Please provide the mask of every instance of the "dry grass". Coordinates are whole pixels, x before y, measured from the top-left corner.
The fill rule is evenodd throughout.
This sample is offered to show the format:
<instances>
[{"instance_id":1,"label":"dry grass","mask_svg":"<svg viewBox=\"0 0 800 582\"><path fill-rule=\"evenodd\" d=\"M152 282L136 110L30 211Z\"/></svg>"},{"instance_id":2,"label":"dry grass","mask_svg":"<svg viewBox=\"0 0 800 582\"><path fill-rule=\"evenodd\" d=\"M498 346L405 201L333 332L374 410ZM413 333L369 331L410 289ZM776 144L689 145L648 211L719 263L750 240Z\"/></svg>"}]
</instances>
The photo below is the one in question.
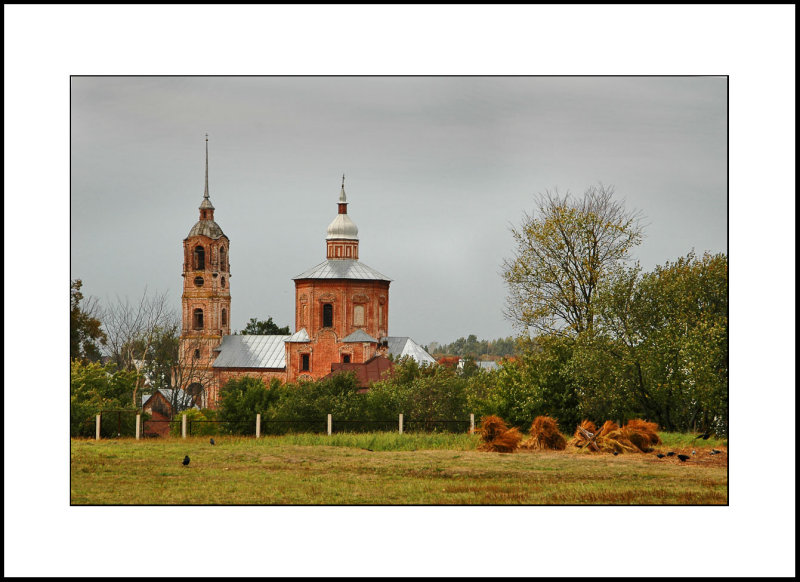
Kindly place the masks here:
<instances>
[{"instance_id":1,"label":"dry grass","mask_svg":"<svg viewBox=\"0 0 800 582\"><path fill-rule=\"evenodd\" d=\"M546 416L539 416L534 419L530 431L531 437L519 445L522 448L538 450L564 450L567 444L566 440L559 430L557 420Z\"/></svg>"},{"instance_id":2,"label":"dry grass","mask_svg":"<svg viewBox=\"0 0 800 582\"><path fill-rule=\"evenodd\" d=\"M196 437L137 441L130 439L96 441L73 439L71 446L70 501L72 505L423 505L560 505L564 504L651 505L728 504L727 447L720 444L692 443L690 436L663 434L666 443L658 449L698 453L683 464L674 457L659 459L654 455L574 454L579 451L569 448L564 451L518 451L514 454L489 455L475 450L479 436L463 435L468 442L452 444L458 449L426 450L423 439L417 441L418 450L370 451L353 446L302 445L284 437L251 438L220 437L212 448L206 438ZM180 462L187 453L192 463L184 468ZM712 445L724 453L710 456Z\"/></svg>"},{"instance_id":3,"label":"dry grass","mask_svg":"<svg viewBox=\"0 0 800 582\"><path fill-rule=\"evenodd\" d=\"M595 452L622 453L651 452L654 445L660 444L661 440L657 433L659 426L655 423L649 422L639 419L632 419L621 428L614 422L609 420L604 423L599 431L591 421L585 420L577 427L573 437L568 443L581 449ZM591 436L598 435L592 440Z\"/></svg>"}]
</instances>

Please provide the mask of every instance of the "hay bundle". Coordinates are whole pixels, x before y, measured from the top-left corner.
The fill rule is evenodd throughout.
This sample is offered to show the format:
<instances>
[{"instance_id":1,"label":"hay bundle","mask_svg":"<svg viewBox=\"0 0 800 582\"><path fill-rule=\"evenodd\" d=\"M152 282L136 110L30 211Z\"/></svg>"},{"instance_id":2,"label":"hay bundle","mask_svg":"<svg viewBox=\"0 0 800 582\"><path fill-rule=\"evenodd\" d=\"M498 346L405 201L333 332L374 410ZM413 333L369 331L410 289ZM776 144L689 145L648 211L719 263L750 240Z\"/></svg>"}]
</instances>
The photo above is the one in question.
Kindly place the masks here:
<instances>
[{"instance_id":1,"label":"hay bundle","mask_svg":"<svg viewBox=\"0 0 800 582\"><path fill-rule=\"evenodd\" d=\"M640 452L640 448L628 438L627 434L624 430L617 428L617 430L613 430L596 439L597 444L600 451L614 453L635 453Z\"/></svg>"},{"instance_id":2,"label":"hay bundle","mask_svg":"<svg viewBox=\"0 0 800 582\"><path fill-rule=\"evenodd\" d=\"M598 438L605 436L611 432L619 430L621 428L613 421L607 420L600 429L598 434Z\"/></svg>"},{"instance_id":3,"label":"hay bundle","mask_svg":"<svg viewBox=\"0 0 800 582\"><path fill-rule=\"evenodd\" d=\"M562 450L566 448L566 440L559 431L557 421L551 417L543 416L539 416L534 419L530 431L531 437L519 445L523 448L532 449L539 449Z\"/></svg>"},{"instance_id":4,"label":"hay bundle","mask_svg":"<svg viewBox=\"0 0 800 582\"><path fill-rule=\"evenodd\" d=\"M589 441L589 439L584 432L589 433L593 436L597 431L596 426L591 420L583 420L577 427L572 439L567 443L579 448L585 447ZM591 450L598 450L594 443L590 447Z\"/></svg>"},{"instance_id":5,"label":"hay bundle","mask_svg":"<svg viewBox=\"0 0 800 582\"><path fill-rule=\"evenodd\" d=\"M624 427L631 435L637 435L633 437L641 442L646 446L640 447L643 450L649 449L651 445L661 444L661 440L657 433L659 428L657 423L649 422L639 419L633 419L628 421ZM631 439L635 444L635 440Z\"/></svg>"},{"instance_id":6,"label":"hay bundle","mask_svg":"<svg viewBox=\"0 0 800 582\"><path fill-rule=\"evenodd\" d=\"M502 419L493 415L484 418L478 431L483 441L477 450L491 452L513 452L519 445L523 435L515 428L509 428Z\"/></svg>"}]
</instances>

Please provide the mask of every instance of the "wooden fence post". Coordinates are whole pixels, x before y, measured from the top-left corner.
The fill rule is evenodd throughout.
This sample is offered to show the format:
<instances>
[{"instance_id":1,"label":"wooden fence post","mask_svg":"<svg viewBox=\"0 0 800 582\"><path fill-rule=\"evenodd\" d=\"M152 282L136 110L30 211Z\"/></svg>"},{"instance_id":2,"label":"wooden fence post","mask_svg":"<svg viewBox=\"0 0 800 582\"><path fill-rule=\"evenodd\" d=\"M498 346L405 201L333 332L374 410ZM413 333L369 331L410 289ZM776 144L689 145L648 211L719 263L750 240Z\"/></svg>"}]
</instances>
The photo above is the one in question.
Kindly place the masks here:
<instances>
[{"instance_id":1,"label":"wooden fence post","mask_svg":"<svg viewBox=\"0 0 800 582\"><path fill-rule=\"evenodd\" d=\"M137 414L136 417L136 440L140 440L141 428L141 414Z\"/></svg>"},{"instance_id":2,"label":"wooden fence post","mask_svg":"<svg viewBox=\"0 0 800 582\"><path fill-rule=\"evenodd\" d=\"M332 433L332 415L328 413L327 418L327 434L330 436Z\"/></svg>"},{"instance_id":3,"label":"wooden fence post","mask_svg":"<svg viewBox=\"0 0 800 582\"><path fill-rule=\"evenodd\" d=\"M101 424L101 415L97 413L96 418L96 440L100 440Z\"/></svg>"},{"instance_id":4,"label":"wooden fence post","mask_svg":"<svg viewBox=\"0 0 800 582\"><path fill-rule=\"evenodd\" d=\"M261 428L261 414L257 412L256 419L256 438L260 438Z\"/></svg>"},{"instance_id":5,"label":"wooden fence post","mask_svg":"<svg viewBox=\"0 0 800 582\"><path fill-rule=\"evenodd\" d=\"M183 414L181 421L181 430L182 438L186 438L187 434L187 416Z\"/></svg>"},{"instance_id":6,"label":"wooden fence post","mask_svg":"<svg viewBox=\"0 0 800 582\"><path fill-rule=\"evenodd\" d=\"M474 413L470 413L470 434L473 434L475 430L475 424Z\"/></svg>"},{"instance_id":7,"label":"wooden fence post","mask_svg":"<svg viewBox=\"0 0 800 582\"><path fill-rule=\"evenodd\" d=\"M399 414L399 434L403 434L403 413Z\"/></svg>"}]
</instances>

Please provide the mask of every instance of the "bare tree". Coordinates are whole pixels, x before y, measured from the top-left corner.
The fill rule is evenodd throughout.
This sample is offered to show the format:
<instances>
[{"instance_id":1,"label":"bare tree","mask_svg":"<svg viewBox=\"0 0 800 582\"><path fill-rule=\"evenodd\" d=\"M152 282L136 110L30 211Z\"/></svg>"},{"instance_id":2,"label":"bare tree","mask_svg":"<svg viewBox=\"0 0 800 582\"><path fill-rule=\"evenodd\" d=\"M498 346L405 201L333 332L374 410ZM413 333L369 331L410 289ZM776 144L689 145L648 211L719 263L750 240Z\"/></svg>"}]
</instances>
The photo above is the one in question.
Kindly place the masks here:
<instances>
[{"instance_id":1,"label":"bare tree","mask_svg":"<svg viewBox=\"0 0 800 582\"><path fill-rule=\"evenodd\" d=\"M613 187L600 186L587 188L581 200L572 200L568 191L563 197L556 191L538 195L534 214L525 214L520 228L510 228L517 245L514 258L504 260L503 275L510 289L504 313L515 325L529 332L576 335L593 329L595 315L593 301L599 281L608 273L629 258L629 251L643 239L640 213L626 210L622 203L613 200Z\"/></svg>"},{"instance_id":2,"label":"bare tree","mask_svg":"<svg viewBox=\"0 0 800 582\"><path fill-rule=\"evenodd\" d=\"M139 301L132 305L126 297L123 301L118 295L115 302L110 304L105 310L103 327L107 338L107 348L113 361L122 369L137 371L138 377L132 396L134 406L137 406L137 397L144 381L143 370L147 356L158 334L174 325L178 316L170 309L166 292L149 296L146 287Z\"/></svg>"}]
</instances>

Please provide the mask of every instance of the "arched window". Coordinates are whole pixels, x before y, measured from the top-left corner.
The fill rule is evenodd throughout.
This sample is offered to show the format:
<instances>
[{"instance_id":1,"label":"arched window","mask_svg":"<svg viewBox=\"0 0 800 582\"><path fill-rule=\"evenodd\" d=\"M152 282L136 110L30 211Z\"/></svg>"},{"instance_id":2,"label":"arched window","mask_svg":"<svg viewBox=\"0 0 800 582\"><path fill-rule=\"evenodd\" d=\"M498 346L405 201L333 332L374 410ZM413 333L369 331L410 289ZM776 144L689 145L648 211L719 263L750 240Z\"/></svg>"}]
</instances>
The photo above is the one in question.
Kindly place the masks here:
<instances>
[{"instance_id":1,"label":"arched window","mask_svg":"<svg viewBox=\"0 0 800 582\"><path fill-rule=\"evenodd\" d=\"M223 326L227 326L227 311L224 307L221 311L221 322Z\"/></svg>"},{"instance_id":2,"label":"arched window","mask_svg":"<svg viewBox=\"0 0 800 582\"><path fill-rule=\"evenodd\" d=\"M310 371L310 354L301 354L300 369L300 371Z\"/></svg>"},{"instance_id":3,"label":"arched window","mask_svg":"<svg viewBox=\"0 0 800 582\"><path fill-rule=\"evenodd\" d=\"M327 303L323 305L323 327L333 327L333 308L332 304Z\"/></svg>"},{"instance_id":4,"label":"arched window","mask_svg":"<svg viewBox=\"0 0 800 582\"><path fill-rule=\"evenodd\" d=\"M195 349L194 352L194 359L199 359L201 355L200 353L200 349Z\"/></svg>"},{"instance_id":5,"label":"arched window","mask_svg":"<svg viewBox=\"0 0 800 582\"><path fill-rule=\"evenodd\" d=\"M224 288L225 288L226 284L225 277L221 277L221 287Z\"/></svg>"},{"instance_id":6,"label":"arched window","mask_svg":"<svg viewBox=\"0 0 800 582\"><path fill-rule=\"evenodd\" d=\"M226 252L224 247L220 247L220 264L219 266L220 270L227 270L226 256Z\"/></svg>"},{"instance_id":7,"label":"arched window","mask_svg":"<svg viewBox=\"0 0 800 582\"><path fill-rule=\"evenodd\" d=\"M198 308L194 310L193 315L193 324L194 329L203 329L203 310Z\"/></svg>"},{"instance_id":8,"label":"arched window","mask_svg":"<svg viewBox=\"0 0 800 582\"><path fill-rule=\"evenodd\" d=\"M343 363L350 363L351 359L351 356L348 354L344 354L342 360Z\"/></svg>"},{"instance_id":9,"label":"arched window","mask_svg":"<svg viewBox=\"0 0 800 582\"><path fill-rule=\"evenodd\" d=\"M204 283L204 279L203 278L198 276L198 277L195 278L194 281L195 286L200 287L202 287Z\"/></svg>"},{"instance_id":10,"label":"arched window","mask_svg":"<svg viewBox=\"0 0 800 582\"><path fill-rule=\"evenodd\" d=\"M205 252L203 247L198 245L194 250L194 254L195 270L205 270Z\"/></svg>"}]
</instances>

